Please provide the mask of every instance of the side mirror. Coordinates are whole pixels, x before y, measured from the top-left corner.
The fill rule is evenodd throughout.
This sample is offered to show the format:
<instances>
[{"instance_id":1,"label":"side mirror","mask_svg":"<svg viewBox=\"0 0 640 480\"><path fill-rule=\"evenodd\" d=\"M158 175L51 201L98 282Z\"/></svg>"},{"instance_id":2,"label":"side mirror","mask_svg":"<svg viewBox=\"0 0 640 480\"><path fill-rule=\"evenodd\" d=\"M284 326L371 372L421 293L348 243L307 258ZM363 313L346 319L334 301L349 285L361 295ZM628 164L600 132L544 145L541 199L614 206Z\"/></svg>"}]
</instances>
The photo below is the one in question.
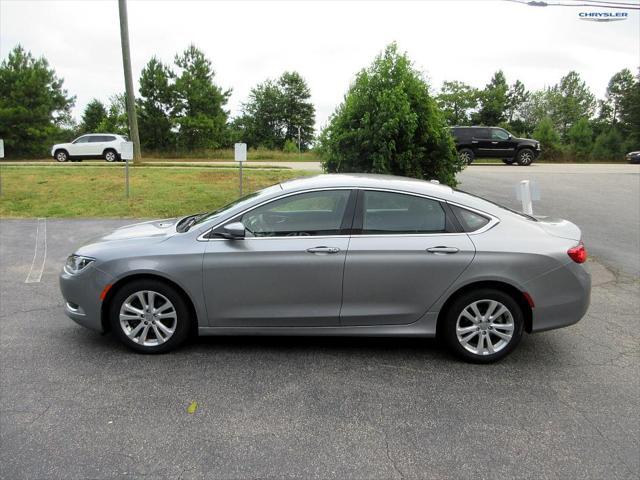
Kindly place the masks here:
<instances>
[{"instance_id":1,"label":"side mirror","mask_svg":"<svg viewBox=\"0 0 640 480\"><path fill-rule=\"evenodd\" d=\"M513 137L510 133L508 136L508 140L511 140Z\"/></svg>"},{"instance_id":2,"label":"side mirror","mask_svg":"<svg viewBox=\"0 0 640 480\"><path fill-rule=\"evenodd\" d=\"M239 239L245 237L245 227L243 223L239 222L235 222L224 226L224 232L223 237L229 239Z\"/></svg>"}]
</instances>

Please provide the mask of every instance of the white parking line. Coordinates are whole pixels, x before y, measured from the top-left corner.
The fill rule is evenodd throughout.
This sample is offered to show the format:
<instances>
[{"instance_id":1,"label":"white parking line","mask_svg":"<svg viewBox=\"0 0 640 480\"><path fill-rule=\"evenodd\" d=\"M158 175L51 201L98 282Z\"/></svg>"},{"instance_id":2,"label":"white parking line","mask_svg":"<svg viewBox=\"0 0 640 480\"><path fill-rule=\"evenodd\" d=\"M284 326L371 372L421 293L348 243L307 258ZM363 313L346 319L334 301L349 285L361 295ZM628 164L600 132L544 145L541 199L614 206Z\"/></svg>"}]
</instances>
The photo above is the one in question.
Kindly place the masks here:
<instances>
[{"instance_id":1,"label":"white parking line","mask_svg":"<svg viewBox=\"0 0 640 480\"><path fill-rule=\"evenodd\" d=\"M47 251L46 232L46 218L37 218L37 225L34 255L30 270L25 280L25 283L40 283L46 260Z\"/></svg>"}]
</instances>

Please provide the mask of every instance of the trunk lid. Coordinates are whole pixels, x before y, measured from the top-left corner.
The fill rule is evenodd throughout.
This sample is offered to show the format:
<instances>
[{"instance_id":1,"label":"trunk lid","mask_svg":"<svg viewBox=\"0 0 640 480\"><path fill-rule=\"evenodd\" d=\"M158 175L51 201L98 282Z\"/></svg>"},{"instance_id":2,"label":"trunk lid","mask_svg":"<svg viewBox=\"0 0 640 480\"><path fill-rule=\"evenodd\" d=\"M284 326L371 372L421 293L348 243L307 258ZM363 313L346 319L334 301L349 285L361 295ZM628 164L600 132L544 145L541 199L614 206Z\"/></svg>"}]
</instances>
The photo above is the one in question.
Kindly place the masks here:
<instances>
[{"instance_id":1,"label":"trunk lid","mask_svg":"<svg viewBox=\"0 0 640 480\"><path fill-rule=\"evenodd\" d=\"M581 241L581 231L579 227L567 220L557 218L538 216L536 216L539 226L546 232L551 235L558 237L577 241Z\"/></svg>"}]
</instances>

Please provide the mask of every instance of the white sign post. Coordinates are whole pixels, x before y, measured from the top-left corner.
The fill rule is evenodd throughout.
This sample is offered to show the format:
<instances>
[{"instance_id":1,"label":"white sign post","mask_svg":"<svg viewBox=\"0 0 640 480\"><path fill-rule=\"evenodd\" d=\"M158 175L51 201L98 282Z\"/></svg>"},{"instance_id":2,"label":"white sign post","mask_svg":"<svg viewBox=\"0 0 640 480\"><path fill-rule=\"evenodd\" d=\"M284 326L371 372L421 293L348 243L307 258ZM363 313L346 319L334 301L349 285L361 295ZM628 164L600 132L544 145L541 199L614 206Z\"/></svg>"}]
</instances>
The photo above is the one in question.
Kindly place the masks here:
<instances>
[{"instance_id":1,"label":"white sign post","mask_svg":"<svg viewBox=\"0 0 640 480\"><path fill-rule=\"evenodd\" d=\"M240 196L242 196L243 188L243 164L247 158L247 143L236 143L234 146L235 161L239 163L239 184Z\"/></svg>"},{"instance_id":2,"label":"white sign post","mask_svg":"<svg viewBox=\"0 0 640 480\"><path fill-rule=\"evenodd\" d=\"M133 141L121 142L121 158L125 160L125 184L126 198L129 198L129 160L133 160Z\"/></svg>"},{"instance_id":3,"label":"white sign post","mask_svg":"<svg viewBox=\"0 0 640 480\"><path fill-rule=\"evenodd\" d=\"M529 215L533 215L532 200L541 200L540 191L537 182L532 182L529 180L522 180L516 187L516 198L522 202L522 212Z\"/></svg>"}]
</instances>

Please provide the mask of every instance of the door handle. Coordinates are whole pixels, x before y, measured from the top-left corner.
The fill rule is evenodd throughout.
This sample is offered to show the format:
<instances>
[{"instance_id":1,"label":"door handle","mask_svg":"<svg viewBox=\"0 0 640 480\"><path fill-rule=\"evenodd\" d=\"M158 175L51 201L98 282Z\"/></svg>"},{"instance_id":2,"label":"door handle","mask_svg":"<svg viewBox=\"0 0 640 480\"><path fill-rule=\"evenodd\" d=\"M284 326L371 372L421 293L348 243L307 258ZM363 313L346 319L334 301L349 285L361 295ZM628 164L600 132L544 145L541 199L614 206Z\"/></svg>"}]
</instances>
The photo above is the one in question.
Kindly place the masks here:
<instances>
[{"instance_id":1,"label":"door handle","mask_svg":"<svg viewBox=\"0 0 640 480\"><path fill-rule=\"evenodd\" d=\"M471 144L472 142L472 144L476 144L480 142L476 140L472 140Z\"/></svg>"},{"instance_id":2,"label":"door handle","mask_svg":"<svg viewBox=\"0 0 640 480\"><path fill-rule=\"evenodd\" d=\"M340 249L336 247L319 246L317 247L313 247L306 250L308 253L327 254L333 254L337 253L341 250Z\"/></svg>"},{"instance_id":3,"label":"door handle","mask_svg":"<svg viewBox=\"0 0 640 480\"><path fill-rule=\"evenodd\" d=\"M459 249L455 247L437 246L436 247L432 247L427 249L428 253L441 254L439 255L446 254L454 254L460 251L459 250Z\"/></svg>"},{"instance_id":4,"label":"door handle","mask_svg":"<svg viewBox=\"0 0 640 480\"><path fill-rule=\"evenodd\" d=\"M490 143L494 144L498 144L498 141L493 141Z\"/></svg>"}]
</instances>

